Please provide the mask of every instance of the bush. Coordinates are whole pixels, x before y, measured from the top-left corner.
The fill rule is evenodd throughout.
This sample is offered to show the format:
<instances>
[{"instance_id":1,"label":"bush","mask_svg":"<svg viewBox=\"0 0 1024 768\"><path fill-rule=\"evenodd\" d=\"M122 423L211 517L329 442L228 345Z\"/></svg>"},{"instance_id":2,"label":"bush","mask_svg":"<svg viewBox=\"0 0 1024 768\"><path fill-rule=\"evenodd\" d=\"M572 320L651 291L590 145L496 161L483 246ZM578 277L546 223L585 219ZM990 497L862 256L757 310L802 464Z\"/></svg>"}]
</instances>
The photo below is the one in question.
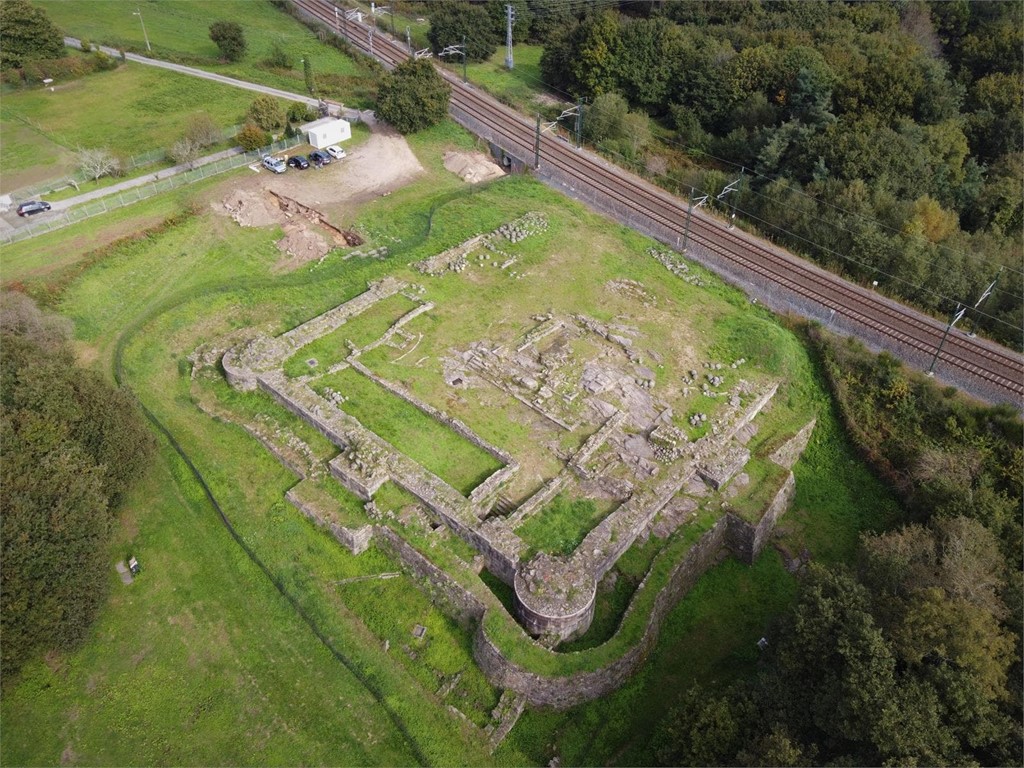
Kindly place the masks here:
<instances>
[{"instance_id":1,"label":"bush","mask_svg":"<svg viewBox=\"0 0 1024 768\"><path fill-rule=\"evenodd\" d=\"M190 118L185 134L185 138L196 144L200 149L217 144L222 140L224 133L207 113L201 112Z\"/></svg>"},{"instance_id":2,"label":"bush","mask_svg":"<svg viewBox=\"0 0 1024 768\"><path fill-rule=\"evenodd\" d=\"M319 115L316 109L306 104L299 102L292 102L289 106L287 112L287 120L291 123L304 123L316 120Z\"/></svg>"},{"instance_id":3,"label":"bush","mask_svg":"<svg viewBox=\"0 0 1024 768\"><path fill-rule=\"evenodd\" d=\"M254 100L250 106L248 112L250 120L265 131L271 131L283 127L286 122L286 115L278 100L268 95L261 95Z\"/></svg>"},{"instance_id":4,"label":"bush","mask_svg":"<svg viewBox=\"0 0 1024 768\"><path fill-rule=\"evenodd\" d=\"M283 48L280 43L274 43L268 55L263 61L264 65L268 67L280 69L292 69L294 65L294 60Z\"/></svg>"},{"instance_id":5,"label":"bush","mask_svg":"<svg viewBox=\"0 0 1024 768\"><path fill-rule=\"evenodd\" d=\"M254 123L247 123L239 132L236 136L236 140L239 146L248 151L252 151L268 145L270 142L270 138L269 134Z\"/></svg>"},{"instance_id":6,"label":"bush","mask_svg":"<svg viewBox=\"0 0 1024 768\"><path fill-rule=\"evenodd\" d=\"M199 156L201 148L199 144L191 139L187 135L177 141L168 151L168 155L176 164L192 164Z\"/></svg>"},{"instance_id":7,"label":"bush","mask_svg":"<svg viewBox=\"0 0 1024 768\"><path fill-rule=\"evenodd\" d=\"M216 43L225 59L229 61L237 61L241 59L245 52L247 46L241 26L237 22L219 21L211 25L209 29L209 37Z\"/></svg>"}]
</instances>

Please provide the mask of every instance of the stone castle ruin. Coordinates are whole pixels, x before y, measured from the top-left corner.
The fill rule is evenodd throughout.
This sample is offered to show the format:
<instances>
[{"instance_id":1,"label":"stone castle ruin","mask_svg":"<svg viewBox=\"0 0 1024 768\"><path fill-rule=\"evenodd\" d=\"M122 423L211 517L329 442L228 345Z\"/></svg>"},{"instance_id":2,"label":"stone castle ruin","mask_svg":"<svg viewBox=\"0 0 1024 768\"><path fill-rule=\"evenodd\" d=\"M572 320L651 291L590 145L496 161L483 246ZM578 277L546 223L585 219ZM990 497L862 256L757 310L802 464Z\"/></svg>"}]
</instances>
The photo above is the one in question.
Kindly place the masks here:
<instances>
[{"instance_id":1,"label":"stone castle ruin","mask_svg":"<svg viewBox=\"0 0 1024 768\"><path fill-rule=\"evenodd\" d=\"M639 329L624 321L603 322L585 315L549 312L531 317L519 339L477 340L443 359L443 381L454 390L482 387L500 392L527 407L556 437L579 433L578 447L561 455L561 470L540 485L516 484L520 460L484 439L467 424L419 398L400 383L384 379L360 361L364 353L383 344L408 353L420 342L405 326L435 308L417 287L389 276L368 286L367 291L278 337L258 336L227 351L221 360L228 383L240 390L261 390L322 433L340 452L326 465L332 477L363 501L371 518L379 514L373 497L388 480L414 497L427 514L478 552L476 563L513 588L515 618L527 633L549 647L584 634L593 621L598 585L635 541L654 535L665 538L695 515L698 504L737 485L752 454L746 445L758 430L758 416L771 401L779 385L739 381L723 390L726 368L736 380L745 361L703 364L676 382L662 382ZM491 455L500 467L465 494L410 458L342 409L347 393L313 388L318 376L346 368L370 380ZM492 681L536 704L570 705L615 687L642 659L643 647L589 682L541 680L504 660L479 623L476 658ZM391 529L373 525L348 527L328 518L294 490L287 498L357 555L375 540L435 587L445 590L460 616L480 619L485 609L480 600L407 544ZM350 343L345 359L321 372L311 360L309 374L290 378L284 364L309 344L338 329L377 303L399 294L416 304L379 338L360 348ZM526 543L518 531L561 493L601 498L610 509L569 554L538 551ZM747 563L756 558L793 496L793 474L779 472L783 479L755 520L731 510L724 494L722 517L696 552L726 549ZM517 258L501 250L502 237L513 243L545 227L542 216L533 213L490 234L480 236L418 265L423 275L442 276L489 263L509 271ZM716 413L676 415L663 391L716 397ZM788 471L807 444L814 422L775 449L771 460ZM605 287L644 306L655 300L639 282L619 279ZM660 617L651 618L646 635L656 636ZM714 560L711 555L700 554L704 568Z\"/></svg>"}]
</instances>

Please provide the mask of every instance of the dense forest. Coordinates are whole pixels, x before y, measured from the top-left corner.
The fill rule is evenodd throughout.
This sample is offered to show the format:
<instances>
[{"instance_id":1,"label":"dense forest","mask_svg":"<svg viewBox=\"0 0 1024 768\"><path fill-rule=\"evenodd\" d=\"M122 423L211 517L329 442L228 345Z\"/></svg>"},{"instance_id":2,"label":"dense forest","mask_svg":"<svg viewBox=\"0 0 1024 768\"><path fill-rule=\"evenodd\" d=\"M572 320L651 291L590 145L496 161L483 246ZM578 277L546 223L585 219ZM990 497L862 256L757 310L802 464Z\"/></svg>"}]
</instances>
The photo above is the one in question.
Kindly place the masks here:
<instances>
[{"instance_id":1,"label":"dense forest","mask_svg":"<svg viewBox=\"0 0 1024 768\"><path fill-rule=\"evenodd\" d=\"M516 0L515 39L544 44L541 68L544 85L564 99L584 101L584 136L596 148L683 194L710 194L709 206L728 183L741 178L737 192L718 204L735 210L747 226L841 273L947 318L961 304L973 307L1003 267L996 289L969 321L1004 343L1020 348L1024 312L1021 234L1024 229L1024 58L1024 4L1017 2L828 2L816 0L643 2ZM504 39L504 2L469 4L431 4L431 39L436 49L466 37L471 59L486 59Z\"/></svg>"},{"instance_id":2,"label":"dense forest","mask_svg":"<svg viewBox=\"0 0 1024 768\"><path fill-rule=\"evenodd\" d=\"M48 650L70 648L83 639L105 598L111 567L110 539L116 523L116 506L146 464L152 440L129 393L112 387L96 374L77 367L69 345L70 322L41 312L26 295L0 293L0 408L0 544L0 628L3 637L0 671L5 682L31 657Z\"/></svg>"},{"instance_id":3,"label":"dense forest","mask_svg":"<svg viewBox=\"0 0 1024 768\"><path fill-rule=\"evenodd\" d=\"M887 355L874 356L854 341L837 339L813 328L807 330L855 443L876 469L900 492L907 516L900 528L862 538L856 564L829 568L813 565L801 576L798 599L767 633L770 641L756 678L720 692L694 690L659 726L653 755L665 765L1019 765L1022 761L1021 725L1022 535L1021 518L1024 428L1013 409L982 407L906 368Z\"/></svg>"}]
</instances>

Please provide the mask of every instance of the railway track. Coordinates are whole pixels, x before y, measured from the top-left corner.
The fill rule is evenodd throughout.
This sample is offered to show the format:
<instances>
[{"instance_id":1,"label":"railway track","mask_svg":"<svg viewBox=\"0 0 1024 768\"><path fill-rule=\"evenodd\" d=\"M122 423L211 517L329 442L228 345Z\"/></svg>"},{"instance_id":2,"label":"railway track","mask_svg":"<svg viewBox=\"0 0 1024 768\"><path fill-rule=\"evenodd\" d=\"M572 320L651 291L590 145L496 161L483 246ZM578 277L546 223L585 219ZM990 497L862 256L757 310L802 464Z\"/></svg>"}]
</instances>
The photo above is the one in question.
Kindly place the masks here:
<instances>
[{"instance_id":1,"label":"railway track","mask_svg":"<svg viewBox=\"0 0 1024 768\"><path fill-rule=\"evenodd\" d=\"M724 222L700 210L693 210L687 230L687 204L668 192L584 150L577 150L561 139L543 133L540 142L540 164L537 175L568 187L569 192L614 216L623 223L642 226L664 242L678 246L681 238L686 238L690 252L712 268L773 299L776 309L809 305L840 319L841 326L859 336L873 347L887 349L920 368L935 358L938 375L987 400L1009 402L1019 409L1024 403L1024 357L993 343L968 336L956 329L947 335L945 324L821 269L757 237L732 229ZM536 127L522 115L464 83L445 68L438 69L452 87L451 110L456 119L527 167L534 167ZM298 8L347 39L356 48L391 67L409 58L409 50L389 37L363 23L344 19L327 0L292 0Z\"/></svg>"}]
</instances>

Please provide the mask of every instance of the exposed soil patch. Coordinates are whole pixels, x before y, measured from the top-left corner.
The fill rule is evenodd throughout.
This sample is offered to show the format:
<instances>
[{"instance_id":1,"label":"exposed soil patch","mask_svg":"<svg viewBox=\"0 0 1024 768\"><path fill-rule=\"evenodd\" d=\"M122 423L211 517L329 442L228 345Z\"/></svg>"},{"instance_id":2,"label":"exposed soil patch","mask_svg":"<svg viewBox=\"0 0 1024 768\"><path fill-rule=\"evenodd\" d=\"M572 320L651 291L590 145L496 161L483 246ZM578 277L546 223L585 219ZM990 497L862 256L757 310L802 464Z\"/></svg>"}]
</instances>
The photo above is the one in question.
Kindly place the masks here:
<instances>
[{"instance_id":1,"label":"exposed soil patch","mask_svg":"<svg viewBox=\"0 0 1024 768\"><path fill-rule=\"evenodd\" d=\"M478 183L505 175L503 169L484 153L476 152L447 151L444 156L444 164L445 168L469 183Z\"/></svg>"},{"instance_id":2,"label":"exposed soil patch","mask_svg":"<svg viewBox=\"0 0 1024 768\"><path fill-rule=\"evenodd\" d=\"M286 173L278 175L262 169L233 187L226 197L211 203L213 210L232 219L242 226L266 227L278 225L284 228L285 235L277 244L283 256L274 271L290 271L308 262L321 259L334 248L355 247L363 243L362 237L342 224L346 212L361 203L386 194L406 184L424 170L403 137L389 130L375 126L374 133L366 143L352 150L348 157L319 169L312 168L302 171L290 168ZM301 154L301 148L291 154Z\"/></svg>"}]
</instances>

